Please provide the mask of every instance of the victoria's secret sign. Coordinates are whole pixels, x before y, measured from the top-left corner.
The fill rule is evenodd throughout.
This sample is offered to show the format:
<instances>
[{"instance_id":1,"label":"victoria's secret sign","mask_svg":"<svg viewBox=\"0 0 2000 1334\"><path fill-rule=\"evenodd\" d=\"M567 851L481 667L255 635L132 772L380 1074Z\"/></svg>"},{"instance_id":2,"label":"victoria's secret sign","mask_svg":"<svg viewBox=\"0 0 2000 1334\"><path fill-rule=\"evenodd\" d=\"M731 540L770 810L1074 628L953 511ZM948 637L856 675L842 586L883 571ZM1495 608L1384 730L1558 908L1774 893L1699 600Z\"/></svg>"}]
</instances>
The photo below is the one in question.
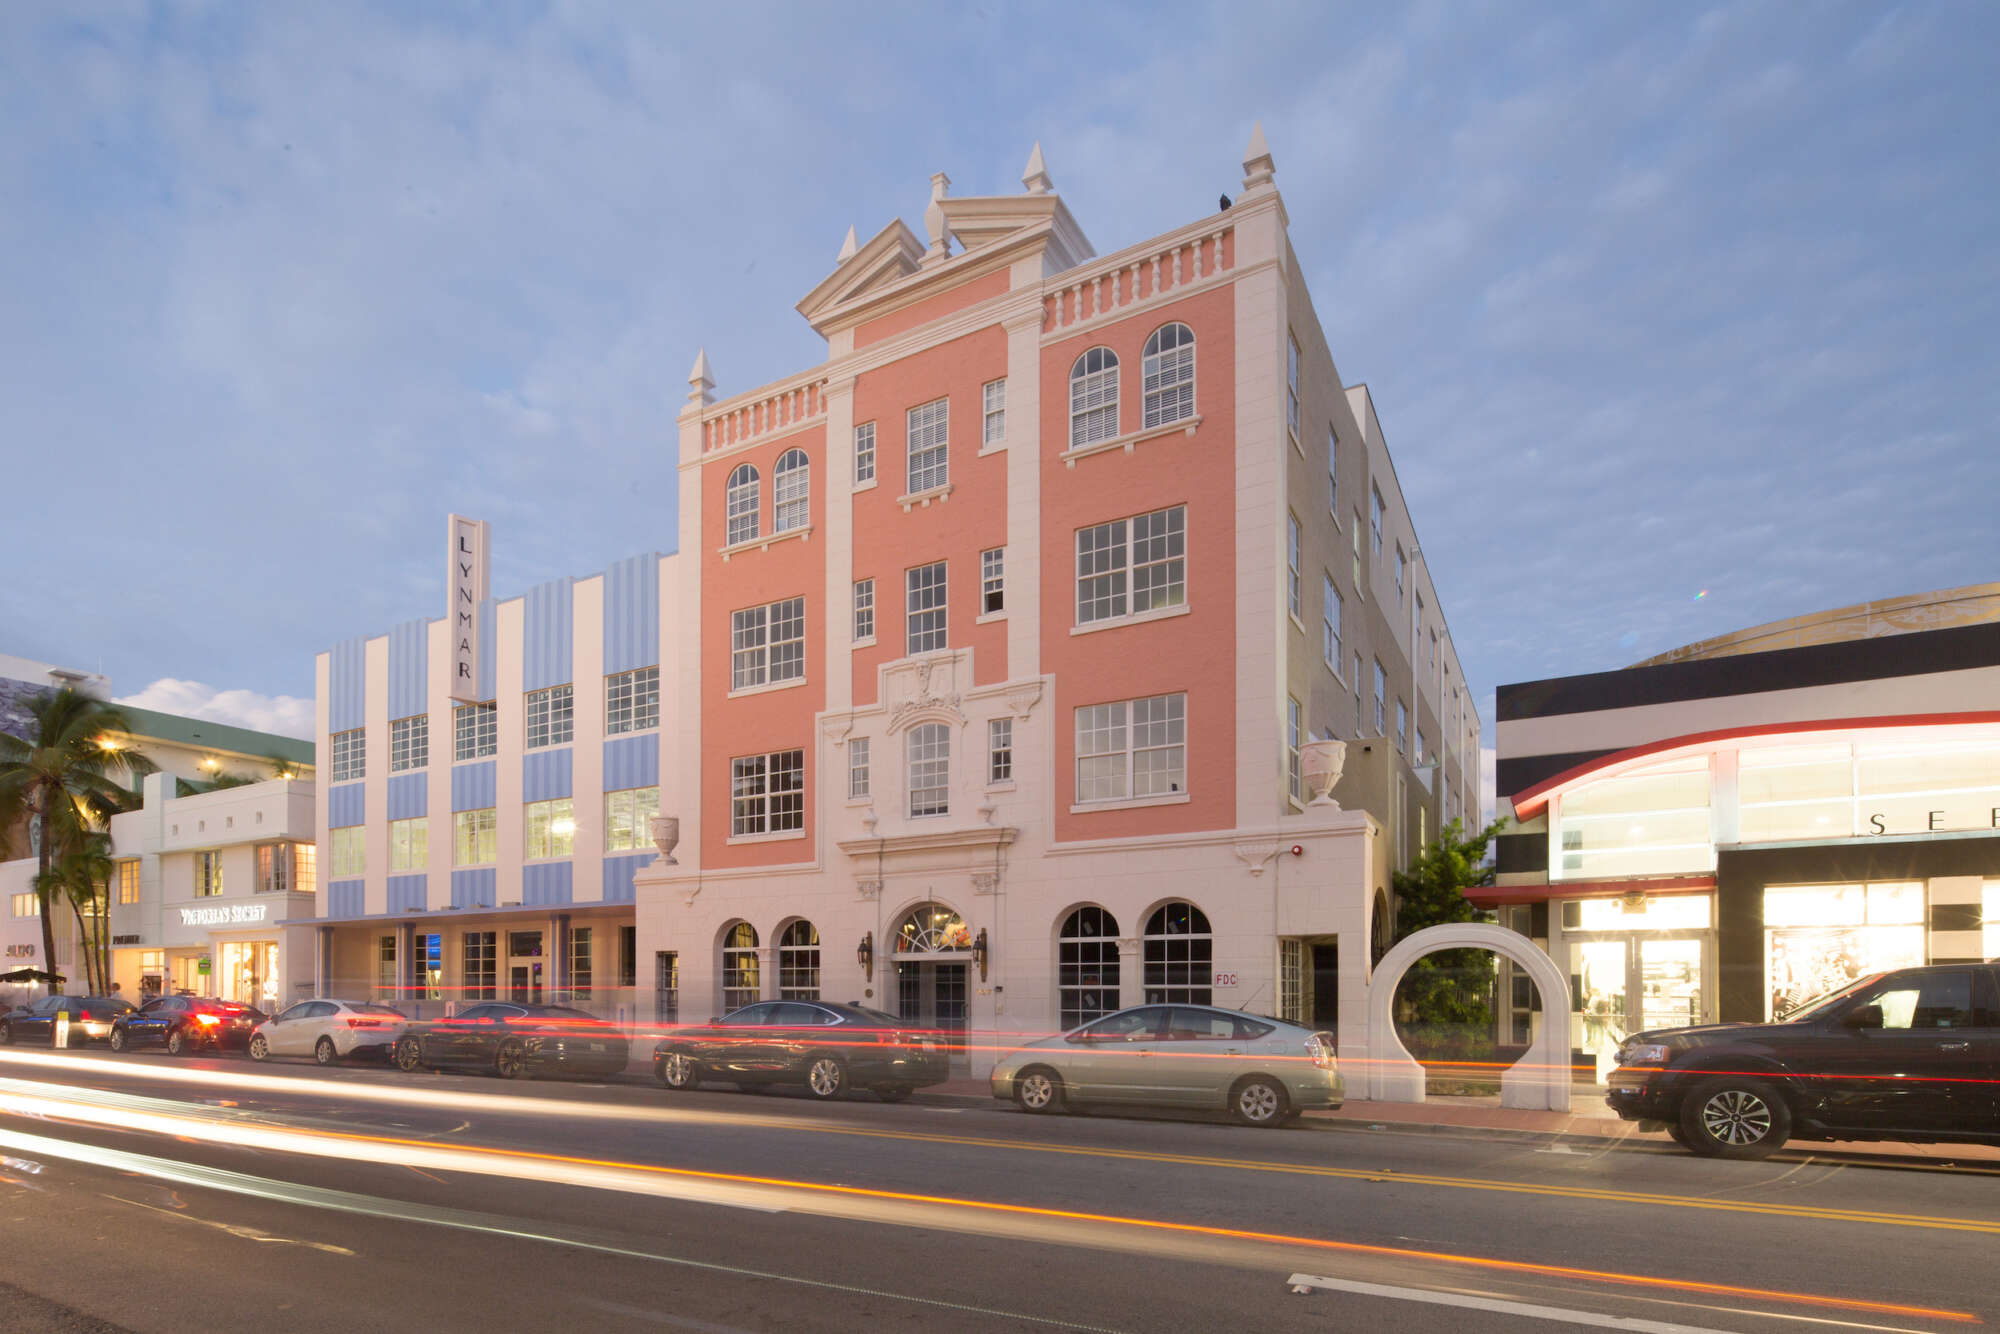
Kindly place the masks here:
<instances>
[{"instance_id":1,"label":"victoria's secret sign","mask_svg":"<svg viewBox=\"0 0 2000 1334\"><path fill-rule=\"evenodd\" d=\"M488 524L484 521L469 519L453 514L449 519L448 623L451 637L453 665L450 698L460 702L480 701L479 618L481 605L488 598Z\"/></svg>"}]
</instances>

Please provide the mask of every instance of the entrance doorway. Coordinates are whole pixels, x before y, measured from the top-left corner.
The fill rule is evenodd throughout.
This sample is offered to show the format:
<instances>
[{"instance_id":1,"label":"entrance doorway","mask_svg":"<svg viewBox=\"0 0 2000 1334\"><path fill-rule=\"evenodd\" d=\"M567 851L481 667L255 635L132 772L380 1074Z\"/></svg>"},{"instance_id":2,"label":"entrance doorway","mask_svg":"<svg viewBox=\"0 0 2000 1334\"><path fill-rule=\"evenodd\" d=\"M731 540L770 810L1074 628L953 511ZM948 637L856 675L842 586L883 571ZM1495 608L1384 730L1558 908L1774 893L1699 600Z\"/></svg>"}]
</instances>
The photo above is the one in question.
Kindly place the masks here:
<instances>
[{"instance_id":1,"label":"entrance doorway","mask_svg":"<svg viewBox=\"0 0 2000 1334\"><path fill-rule=\"evenodd\" d=\"M1313 1028L1338 1033L1338 944L1313 944L1311 948L1311 1019Z\"/></svg>"},{"instance_id":2,"label":"entrance doorway","mask_svg":"<svg viewBox=\"0 0 2000 1334\"><path fill-rule=\"evenodd\" d=\"M221 998L261 1008L268 1013L275 1012L279 996L278 949L276 942L249 942L223 941L218 948L219 964L218 993Z\"/></svg>"},{"instance_id":3,"label":"entrance doorway","mask_svg":"<svg viewBox=\"0 0 2000 1334\"><path fill-rule=\"evenodd\" d=\"M897 965L898 1017L908 1020L927 1034L935 1034L946 1044L955 1063L963 1058L968 1022L967 963L923 960L898 960Z\"/></svg>"},{"instance_id":4,"label":"entrance doorway","mask_svg":"<svg viewBox=\"0 0 2000 1334\"><path fill-rule=\"evenodd\" d=\"M508 931L508 955L509 999L519 1004L540 1004L544 999L543 931Z\"/></svg>"},{"instance_id":5,"label":"entrance doorway","mask_svg":"<svg viewBox=\"0 0 2000 1334\"><path fill-rule=\"evenodd\" d=\"M1594 1063L1599 1084L1615 1066L1618 1048L1630 1034L1665 1028L1683 1027L1713 1021L1714 987L1710 977L1713 933L1708 931L1564 932L1577 1022L1573 1038L1576 1048Z\"/></svg>"}]
</instances>

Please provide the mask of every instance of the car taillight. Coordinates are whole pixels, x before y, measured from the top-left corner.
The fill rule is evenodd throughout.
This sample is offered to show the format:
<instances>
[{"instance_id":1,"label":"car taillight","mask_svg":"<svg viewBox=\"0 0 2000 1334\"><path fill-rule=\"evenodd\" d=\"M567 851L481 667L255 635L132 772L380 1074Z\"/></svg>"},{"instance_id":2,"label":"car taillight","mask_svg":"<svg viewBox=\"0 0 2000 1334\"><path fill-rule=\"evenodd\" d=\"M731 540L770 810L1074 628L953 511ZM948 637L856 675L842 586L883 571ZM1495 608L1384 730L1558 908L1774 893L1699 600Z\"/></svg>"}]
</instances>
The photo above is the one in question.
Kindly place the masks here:
<instances>
[{"instance_id":1,"label":"car taillight","mask_svg":"<svg viewBox=\"0 0 2000 1334\"><path fill-rule=\"evenodd\" d=\"M1320 1035L1316 1034L1308 1038L1306 1049L1309 1058L1315 1066L1325 1069L1335 1068L1335 1054L1333 1046Z\"/></svg>"},{"instance_id":2,"label":"car taillight","mask_svg":"<svg viewBox=\"0 0 2000 1334\"><path fill-rule=\"evenodd\" d=\"M220 1022L220 1017L212 1014L202 1013L195 1016L197 1022L205 1026L214 1026Z\"/></svg>"}]
</instances>

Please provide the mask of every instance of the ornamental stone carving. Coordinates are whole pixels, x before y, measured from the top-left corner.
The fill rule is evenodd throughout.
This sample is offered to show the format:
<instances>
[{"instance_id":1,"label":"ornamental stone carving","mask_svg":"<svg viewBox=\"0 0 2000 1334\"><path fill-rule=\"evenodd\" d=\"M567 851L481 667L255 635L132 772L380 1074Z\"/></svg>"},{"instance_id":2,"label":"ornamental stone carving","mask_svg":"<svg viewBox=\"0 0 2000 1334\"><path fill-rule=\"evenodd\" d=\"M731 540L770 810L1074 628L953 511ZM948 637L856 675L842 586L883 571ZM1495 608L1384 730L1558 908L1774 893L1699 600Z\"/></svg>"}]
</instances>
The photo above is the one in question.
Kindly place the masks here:
<instances>
[{"instance_id":1,"label":"ornamental stone carving","mask_svg":"<svg viewBox=\"0 0 2000 1334\"><path fill-rule=\"evenodd\" d=\"M965 724L961 673L969 675L969 668L957 651L924 656L901 663L884 670L884 695L889 707L888 731L893 734L909 726L922 717L943 717L961 726Z\"/></svg>"},{"instance_id":2,"label":"ornamental stone carving","mask_svg":"<svg viewBox=\"0 0 2000 1334\"><path fill-rule=\"evenodd\" d=\"M1261 876L1268 862L1280 852L1285 845L1273 839L1249 839L1236 842L1233 849L1253 876Z\"/></svg>"},{"instance_id":3,"label":"ornamental stone carving","mask_svg":"<svg viewBox=\"0 0 2000 1334\"><path fill-rule=\"evenodd\" d=\"M1346 743L1338 739L1307 741L1301 748L1302 775L1310 795L1309 806L1340 810L1339 804L1330 795L1332 788L1338 784L1344 770Z\"/></svg>"},{"instance_id":4,"label":"ornamental stone carving","mask_svg":"<svg viewBox=\"0 0 2000 1334\"><path fill-rule=\"evenodd\" d=\"M883 886L883 882L877 878L872 880L857 880L856 885L858 897L864 900L872 901L879 900Z\"/></svg>"},{"instance_id":5,"label":"ornamental stone carving","mask_svg":"<svg viewBox=\"0 0 2000 1334\"><path fill-rule=\"evenodd\" d=\"M987 872L976 873L971 877L974 895L992 895L998 891L999 877L997 873Z\"/></svg>"},{"instance_id":6,"label":"ornamental stone carving","mask_svg":"<svg viewBox=\"0 0 2000 1334\"><path fill-rule=\"evenodd\" d=\"M662 865L678 865L672 854L680 841L680 819L676 816L656 815L651 818L651 837L660 851Z\"/></svg>"}]
</instances>

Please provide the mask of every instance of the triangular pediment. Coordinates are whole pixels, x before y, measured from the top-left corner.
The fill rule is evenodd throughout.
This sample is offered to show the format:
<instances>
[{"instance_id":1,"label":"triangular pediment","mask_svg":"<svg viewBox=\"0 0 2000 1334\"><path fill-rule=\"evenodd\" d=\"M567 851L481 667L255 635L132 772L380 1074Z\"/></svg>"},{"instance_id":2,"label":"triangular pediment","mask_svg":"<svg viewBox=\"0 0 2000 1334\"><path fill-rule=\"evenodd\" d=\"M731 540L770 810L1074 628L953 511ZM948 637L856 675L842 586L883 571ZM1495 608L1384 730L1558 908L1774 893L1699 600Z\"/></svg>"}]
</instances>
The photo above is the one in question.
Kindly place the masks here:
<instances>
[{"instance_id":1,"label":"triangular pediment","mask_svg":"<svg viewBox=\"0 0 2000 1334\"><path fill-rule=\"evenodd\" d=\"M1095 252L1059 196L1051 193L948 198L941 201L947 228L967 253L1031 233L1046 235L1050 272L1061 271L1094 257Z\"/></svg>"},{"instance_id":2,"label":"triangular pediment","mask_svg":"<svg viewBox=\"0 0 2000 1334\"><path fill-rule=\"evenodd\" d=\"M925 248L904 223L896 219L836 266L835 270L800 301L796 308L808 321L818 327L821 315L906 279L918 270Z\"/></svg>"}]
</instances>

